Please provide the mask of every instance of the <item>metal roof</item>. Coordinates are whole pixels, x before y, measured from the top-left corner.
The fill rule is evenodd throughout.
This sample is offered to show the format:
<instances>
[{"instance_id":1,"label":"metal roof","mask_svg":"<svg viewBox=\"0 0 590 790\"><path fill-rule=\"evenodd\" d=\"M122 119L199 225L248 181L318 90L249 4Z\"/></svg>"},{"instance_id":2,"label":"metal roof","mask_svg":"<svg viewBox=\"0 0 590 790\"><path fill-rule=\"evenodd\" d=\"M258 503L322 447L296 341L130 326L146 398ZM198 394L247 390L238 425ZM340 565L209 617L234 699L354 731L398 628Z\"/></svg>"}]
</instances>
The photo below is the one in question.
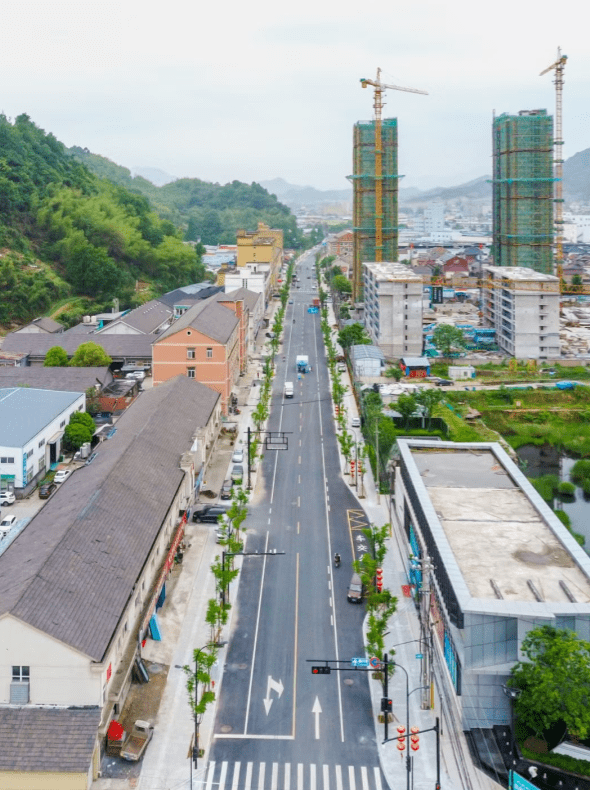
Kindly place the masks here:
<instances>
[{"instance_id":1,"label":"metal roof","mask_svg":"<svg viewBox=\"0 0 590 790\"><path fill-rule=\"evenodd\" d=\"M0 387L16 386L21 387L34 387L39 389L75 392L84 392L91 387L98 385L102 388L112 382L112 375L107 367L76 367L0 366Z\"/></svg>"},{"instance_id":2,"label":"metal roof","mask_svg":"<svg viewBox=\"0 0 590 790\"><path fill-rule=\"evenodd\" d=\"M198 382L179 376L143 393L118 421L116 435L100 445L93 463L73 472L0 557L0 617L6 612L97 661L102 660L168 512L172 500L184 476L179 464L182 454L192 448L195 431L207 424L220 396Z\"/></svg>"},{"instance_id":3,"label":"metal roof","mask_svg":"<svg viewBox=\"0 0 590 790\"><path fill-rule=\"evenodd\" d=\"M74 404L85 392L68 392L40 389L35 389L28 387L5 387L0 389L0 443L6 447L23 448L32 439L61 414Z\"/></svg>"},{"instance_id":4,"label":"metal roof","mask_svg":"<svg viewBox=\"0 0 590 790\"><path fill-rule=\"evenodd\" d=\"M367 344L351 345L351 355L355 362L365 359L372 359L384 361L385 357L381 349L376 346Z\"/></svg>"},{"instance_id":5,"label":"metal roof","mask_svg":"<svg viewBox=\"0 0 590 790\"><path fill-rule=\"evenodd\" d=\"M44 357L49 349L56 346L63 348L69 356L73 356L78 347L85 342L93 342L103 348L107 354L113 358L139 358L151 360L151 345L153 341L153 336L147 335L102 334L82 335L76 332L67 332L52 335L40 333L11 333L6 336L2 344L2 350L9 352L25 353L33 357Z\"/></svg>"}]
</instances>

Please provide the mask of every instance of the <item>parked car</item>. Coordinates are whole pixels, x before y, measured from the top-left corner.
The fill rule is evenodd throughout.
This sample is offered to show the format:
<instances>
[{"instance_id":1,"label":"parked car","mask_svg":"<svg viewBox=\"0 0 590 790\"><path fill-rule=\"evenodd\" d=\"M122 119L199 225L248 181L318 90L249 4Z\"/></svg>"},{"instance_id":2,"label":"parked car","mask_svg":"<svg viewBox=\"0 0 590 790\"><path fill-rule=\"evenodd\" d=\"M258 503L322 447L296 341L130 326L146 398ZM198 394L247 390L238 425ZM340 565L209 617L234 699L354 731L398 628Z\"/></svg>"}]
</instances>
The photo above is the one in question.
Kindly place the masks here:
<instances>
[{"instance_id":1,"label":"parked car","mask_svg":"<svg viewBox=\"0 0 590 790\"><path fill-rule=\"evenodd\" d=\"M15 496L14 492L10 491L5 491L0 494L0 506L13 504L15 501Z\"/></svg>"},{"instance_id":2,"label":"parked car","mask_svg":"<svg viewBox=\"0 0 590 790\"><path fill-rule=\"evenodd\" d=\"M361 422L360 417L352 417L351 420L351 427L355 428L359 428L361 426Z\"/></svg>"},{"instance_id":3,"label":"parked car","mask_svg":"<svg viewBox=\"0 0 590 790\"><path fill-rule=\"evenodd\" d=\"M244 450L241 448L239 448L234 450L232 457L232 463L235 464L243 464L244 456Z\"/></svg>"},{"instance_id":4,"label":"parked car","mask_svg":"<svg viewBox=\"0 0 590 790\"><path fill-rule=\"evenodd\" d=\"M63 469L59 469L55 474L54 479L54 483L63 483L71 474L71 470Z\"/></svg>"},{"instance_id":5,"label":"parked car","mask_svg":"<svg viewBox=\"0 0 590 790\"><path fill-rule=\"evenodd\" d=\"M142 371L135 371L126 374L125 378L130 379L134 379L139 381L143 381L145 378L145 373Z\"/></svg>"},{"instance_id":6,"label":"parked car","mask_svg":"<svg viewBox=\"0 0 590 790\"><path fill-rule=\"evenodd\" d=\"M8 514L10 515L5 516L0 523L0 533L4 536L9 533L11 529L17 521L17 516L13 514Z\"/></svg>"},{"instance_id":7,"label":"parked car","mask_svg":"<svg viewBox=\"0 0 590 790\"><path fill-rule=\"evenodd\" d=\"M288 304L291 304L289 305L293 304L293 300L292 299L288 301Z\"/></svg>"},{"instance_id":8,"label":"parked car","mask_svg":"<svg viewBox=\"0 0 590 790\"><path fill-rule=\"evenodd\" d=\"M337 365L337 371L340 373L345 373L346 371L346 365L342 363L341 363Z\"/></svg>"},{"instance_id":9,"label":"parked car","mask_svg":"<svg viewBox=\"0 0 590 790\"><path fill-rule=\"evenodd\" d=\"M436 385L440 387L451 386L453 385L453 381L445 379L441 379L436 382Z\"/></svg>"},{"instance_id":10,"label":"parked car","mask_svg":"<svg viewBox=\"0 0 590 790\"><path fill-rule=\"evenodd\" d=\"M226 479L223 484L221 489L220 496L221 500L226 500L231 499L232 495L232 490L233 484L231 479Z\"/></svg>"},{"instance_id":11,"label":"parked car","mask_svg":"<svg viewBox=\"0 0 590 790\"><path fill-rule=\"evenodd\" d=\"M228 525L223 524L219 527L216 534L216 542L221 543L227 541L229 536L231 535L231 531L228 531Z\"/></svg>"},{"instance_id":12,"label":"parked car","mask_svg":"<svg viewBox=\"0 0 590 790\"><path fill-rule=\"evenodd\" d=\"M347 592L347 601L355 603L361 603L363 596L363 587L361 578L359 574L355 573L352 576Z\"/></svg>"},{"instance_id":13,"label":"parked car","mask_svg":"<svg viewBox=\"0 0 590 790\"><path fill-rule=\"evenodd\" d=\"M235 464L232 468L231 474L231 478L234 484L241 484L243 480L244 476L244 467L239 464Z\"/></svg>"},{"instance_id":14,"label":"parked car","mask_svg":"<svg viewBox=\"0 0 590 790\"><path fill-rule=\"evenodd\" d=\"M45 483L40 486L38 492L40 498L45 499L49 498L52 493L57 489L57 485L54 483Z\"/></svg>"},{"instance_id":15,"label":"parked car","mask_svg":"<svg viewBox=\"0 0 590 790\"><path fill-rule=\"evenodd\" d=\"M202 522L206 522L217 523L218 519L226 514L227 510L227 506L223 505L210 505L195 511L192 516L193 522L199 523Z\"/></svg>"}]
</instances>

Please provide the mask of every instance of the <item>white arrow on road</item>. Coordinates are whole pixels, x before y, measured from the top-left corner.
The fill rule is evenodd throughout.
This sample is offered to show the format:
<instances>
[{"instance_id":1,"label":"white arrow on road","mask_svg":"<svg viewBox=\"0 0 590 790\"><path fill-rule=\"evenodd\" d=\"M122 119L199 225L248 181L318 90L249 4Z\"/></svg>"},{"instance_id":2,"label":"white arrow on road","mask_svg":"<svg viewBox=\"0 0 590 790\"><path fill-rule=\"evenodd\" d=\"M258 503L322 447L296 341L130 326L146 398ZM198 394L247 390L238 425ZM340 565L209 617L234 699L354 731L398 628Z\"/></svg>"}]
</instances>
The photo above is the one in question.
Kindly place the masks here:
<instances>
[{"instance_id":1,"label":"white arrow on road","mask_svg":"<svg viewBox=\"0 0 590 790\"><path fill-rule=\"evenodd\" d=\"M320 719L318 715L322 713L322 709L317 696L316 696L314 704L311 712L315 715L315 739L320 739Z\"/></svg>"},{"instance_id":2,"label":"white arrow on road","mask_svg":"<svg viewBox=\"0 0 590 790\"><path fill-rule=\"evenodd\" d=\"M268 678L266 698L263 699L263 701L266 713L268 715L273 701L270 696L271 690L273 690L277 692L279 699L283 692L284 688L281 679L277 683L269 674Z\"/></svg>"}]
</instances>

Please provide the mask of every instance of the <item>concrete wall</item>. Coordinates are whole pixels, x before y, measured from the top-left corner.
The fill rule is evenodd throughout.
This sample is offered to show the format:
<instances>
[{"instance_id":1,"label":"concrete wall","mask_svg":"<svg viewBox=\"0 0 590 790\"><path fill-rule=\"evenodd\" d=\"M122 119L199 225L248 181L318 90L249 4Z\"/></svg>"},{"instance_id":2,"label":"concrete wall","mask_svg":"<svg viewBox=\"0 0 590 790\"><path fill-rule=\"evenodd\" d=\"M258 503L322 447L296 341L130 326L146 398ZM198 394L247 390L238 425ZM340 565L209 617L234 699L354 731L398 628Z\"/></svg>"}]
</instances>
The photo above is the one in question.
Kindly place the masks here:
<instances>
[{"instance_id":1,"label":"concrete wall","mask_svg":"<svg viewBox=\"0 0 590 790\"><path fill-rule=\"evenodd\" d=\"M86 790L90 785L87 774L83 773L22 772L12 771L0 771L0 790Z\"/></svg>"}]
</instances>

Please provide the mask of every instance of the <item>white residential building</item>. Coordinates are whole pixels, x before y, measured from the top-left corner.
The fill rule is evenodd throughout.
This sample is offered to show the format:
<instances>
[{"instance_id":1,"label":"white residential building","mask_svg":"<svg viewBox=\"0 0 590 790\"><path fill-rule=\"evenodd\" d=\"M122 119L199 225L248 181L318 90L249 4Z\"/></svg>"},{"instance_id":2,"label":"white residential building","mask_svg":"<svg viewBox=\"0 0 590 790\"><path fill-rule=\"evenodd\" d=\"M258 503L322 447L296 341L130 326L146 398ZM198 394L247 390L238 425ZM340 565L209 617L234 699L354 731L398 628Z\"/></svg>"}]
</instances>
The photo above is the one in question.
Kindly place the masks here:
<instances>
[{"instance_id":1,"label":"white residential building","mask_svg":"<svg viewBox=\"0 0 590 790\"><path fill-rule=\"evenodd\" d=\"M484 289L483 310L484 325L495 327L498 346L508 354L519 359L546 359L560 356L559 319L559 281L557 277L538 272L526 267L507 267L483 266L483 276L488 282L488 287Z\"/></svg>"},{"instance_id":2,"label":"white residential building","mask_svg":"<svg viewBox=\"0 0 590 790\"><path fill-rule=\"evenodd\" d=\"M424 209L424 232L427 234L434 234L443 231L444 227L444 204L441 202L433 202Z\"/></svg>"},{"instance_id":3,"label":"white residential building","mask_svg":"<svg viewBox=\"0 0 590 790\"><path fill-rule=\"evenodd\" d=\"M0 388L0 490L13 490L19 496L26 496L52 464L57 462L61 453L61 438L72 414L85 409L86 398L83 392L52 391L25 387Z\"/></svg>"},{"instance_id":4,"label":"white residential building","mask_svg":"<svg viewBox=\"0 0 590 790\"><path fill-rule=\"evenodd\" d=\"M382 262L368 262L363 264L365 311L365 326L374 343L380 347L385 357L390 359L405 356L420 356L422 351L422 294L423 290L422 279L407 266L399 263Z\"/></svg>"}]
</instances>

